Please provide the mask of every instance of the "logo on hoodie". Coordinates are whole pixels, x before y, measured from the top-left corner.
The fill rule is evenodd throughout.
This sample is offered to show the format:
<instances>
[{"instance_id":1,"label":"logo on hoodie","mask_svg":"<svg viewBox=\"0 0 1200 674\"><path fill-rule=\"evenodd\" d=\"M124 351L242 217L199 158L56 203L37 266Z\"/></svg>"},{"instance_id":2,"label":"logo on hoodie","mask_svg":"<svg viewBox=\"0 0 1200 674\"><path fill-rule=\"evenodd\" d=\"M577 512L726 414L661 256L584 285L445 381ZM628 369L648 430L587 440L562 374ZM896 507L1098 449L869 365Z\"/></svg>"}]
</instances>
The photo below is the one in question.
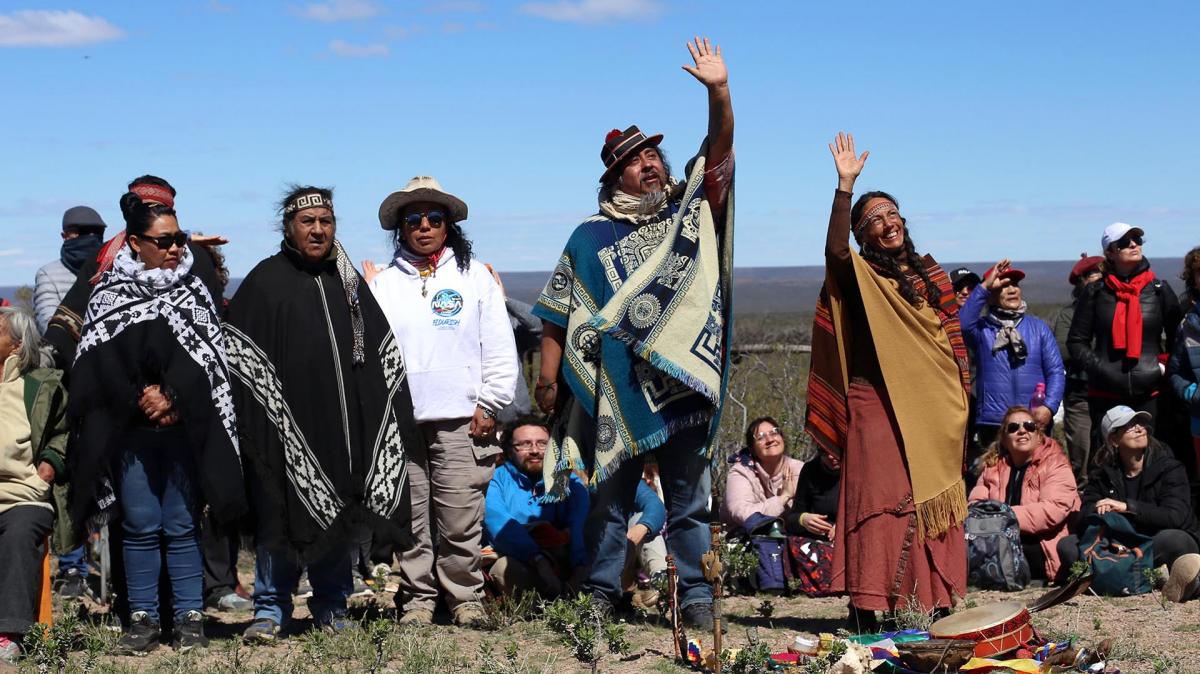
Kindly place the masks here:
<instances>
[{"instance_id":1,"label":"logo on hoodie","mask_svg":"<svg viewBox=\"0 0 1200 674\"><path fill-rule=\"evenodd\" d=\"M441 328L454 328L461 322L453 317L461 312L464 303L462 295L453 289L443 289L436 292L431 301L431 309L435 316L433 326Z\"/></svg>"}]
</instances>

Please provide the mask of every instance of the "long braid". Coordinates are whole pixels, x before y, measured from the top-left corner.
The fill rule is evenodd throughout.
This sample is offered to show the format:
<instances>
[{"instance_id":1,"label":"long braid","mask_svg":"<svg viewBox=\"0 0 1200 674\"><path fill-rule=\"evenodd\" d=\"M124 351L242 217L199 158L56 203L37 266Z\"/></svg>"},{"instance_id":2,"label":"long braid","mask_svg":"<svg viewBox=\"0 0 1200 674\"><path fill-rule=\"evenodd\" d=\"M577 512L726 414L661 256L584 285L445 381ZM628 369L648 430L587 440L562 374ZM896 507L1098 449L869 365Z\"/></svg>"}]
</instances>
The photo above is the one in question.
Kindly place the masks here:
<instances>
[{"instance_id":1,"label":"long braid","mask_svg":"<svg viewBox=\"0 0 1200 674\"><path fill-rule=\"evenodd\" d=\"M863 244L861 251L862 257L882 272L884 276L894 279L898 284L898 290L902 297L914 307L920 307L923 301L936 310L940 302L939 292L926 271L922 258L916 251L914 243L906 230L904 247L900 255L891 255L870 244ZM920 294L901 267L901 261L917 274L923 282L924 294Z\"/></svg>"}]
</instances>

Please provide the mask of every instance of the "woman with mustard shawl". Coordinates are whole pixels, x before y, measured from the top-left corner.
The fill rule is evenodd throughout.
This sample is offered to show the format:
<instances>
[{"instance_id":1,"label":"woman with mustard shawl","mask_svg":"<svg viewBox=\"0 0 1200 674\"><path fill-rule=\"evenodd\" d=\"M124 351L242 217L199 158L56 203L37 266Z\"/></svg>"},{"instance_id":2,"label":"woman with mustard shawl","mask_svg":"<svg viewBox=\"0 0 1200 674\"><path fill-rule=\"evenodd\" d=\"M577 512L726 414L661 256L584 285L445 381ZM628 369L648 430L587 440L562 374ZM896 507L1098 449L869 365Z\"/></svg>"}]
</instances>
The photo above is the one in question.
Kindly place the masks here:
<instances>
[{"instance_id":1,"label":"woman with mustard shawl","mask_svg":"<svg viewBox=\"0 0 1200 674\"><path fill-rule=\"evenodd\" d=\"M892 611L910 606L919 610L945 612L965 593L967 573L965 544L962 528L966 507L962 470L967 419L969 379L967 353L961 335L952 286L944 270L930 257L917 254L896 199L884 192L867 192L851 207L852 188L869 154L856 155L852 136L840 134L830 146L839 176L826 241L826 279L815 314L806 428L821 450L840 458L842 467L832 589L850 595L850 631L875 631L875 610ZM851 233L861 249L856 254L847 244Z\"/></svg>"}]
</instances>

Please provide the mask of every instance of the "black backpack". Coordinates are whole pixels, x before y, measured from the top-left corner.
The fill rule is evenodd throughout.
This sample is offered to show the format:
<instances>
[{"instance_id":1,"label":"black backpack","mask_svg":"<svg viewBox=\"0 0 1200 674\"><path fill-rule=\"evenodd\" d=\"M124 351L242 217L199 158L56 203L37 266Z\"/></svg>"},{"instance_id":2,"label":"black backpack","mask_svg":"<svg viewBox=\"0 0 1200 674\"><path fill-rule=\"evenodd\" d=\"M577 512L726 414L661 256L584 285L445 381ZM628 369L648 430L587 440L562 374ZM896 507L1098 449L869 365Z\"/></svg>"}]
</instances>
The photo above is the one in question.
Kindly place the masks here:
<instances>
[{"instance_id":1,"label":"black backpack","mask_svg":"<svg viewBox=\"0 0 1200 674\"><path fill-rule=\"evenodd\" d=\"M983 500L969 504L968 516L964 525L968 556L969 583L977 588L1006 591L1016 591L1026 588L1031 578L1031 571L1021 546L1019 523L1011 507L996 500Z\"/></svg>"}]
</instances>

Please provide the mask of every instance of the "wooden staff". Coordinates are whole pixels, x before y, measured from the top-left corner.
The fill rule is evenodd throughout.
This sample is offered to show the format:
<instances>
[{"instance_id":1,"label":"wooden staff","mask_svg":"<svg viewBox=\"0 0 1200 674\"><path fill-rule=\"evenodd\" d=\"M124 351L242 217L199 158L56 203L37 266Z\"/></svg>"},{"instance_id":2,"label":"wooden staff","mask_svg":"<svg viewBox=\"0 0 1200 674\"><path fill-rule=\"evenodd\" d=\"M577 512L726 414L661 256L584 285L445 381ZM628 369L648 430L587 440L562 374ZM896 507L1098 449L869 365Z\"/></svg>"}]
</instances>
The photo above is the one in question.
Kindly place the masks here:
<instances>
[{"instance_id":1,"label":"wooden staff","mask_svg":"<svg viewBox=\"0 0 1200 674\"><path fill-rule=\"evenodd\" d=\"M711 581L713 585L713 638L715 657L715 674L720 674L722 666L722 628L721 624L723 587L723 566L721 560L721 524L713 521L710 525L712 561L709 566L709 570L712 576Z\"/></svg>"},{"instance_id":2,"label":"wooden staff","mask_svg":"<svg viewBox=\"0 0 1200 674\"><path fill-rule=\"evenodd\" d=\"M681 633L677 597L677 569L673 555L667 553L666 558L667 587L669 610L669 619L671 624L674 653L676 660L681 660L686 651L681 649L682 631Z\"/></svg>"}]
</instances>

